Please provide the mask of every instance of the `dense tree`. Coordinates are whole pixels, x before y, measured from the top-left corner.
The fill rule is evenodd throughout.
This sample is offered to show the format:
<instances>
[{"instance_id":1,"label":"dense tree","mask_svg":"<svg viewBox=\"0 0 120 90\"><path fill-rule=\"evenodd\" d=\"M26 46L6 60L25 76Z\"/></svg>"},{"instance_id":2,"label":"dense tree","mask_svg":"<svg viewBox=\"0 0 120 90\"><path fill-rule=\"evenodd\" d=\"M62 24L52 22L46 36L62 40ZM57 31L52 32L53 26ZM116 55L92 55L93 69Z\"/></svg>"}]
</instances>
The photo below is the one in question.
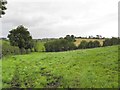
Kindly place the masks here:
<instances>
[{"instance_id":1,"label":"dense tree","mask_svg":"<svg viewBox=\"0 0 120 90\"><path fill-rule=\"evenodd\" d=\"M65 35L67 36L63 38L67 40L69 41L72 42L76 41L75 40L75 39L74 35Z\"/></svg>"},{"instance_id":2,"label":"dense tree","mask_svg":"<svg viewBox=\"0 0 120 90\"><path fill-rule=\"evenodd\" d=\"M118 40L119 42L118 38L112 37L111 40L112 45L117 45L119 43Z\"/></svg>"},{"instance_id":3,"label":"dense tree","mask_svg":"<svg viewBox=\"0 0 120 90\"><path fill-rule=\"evenodd\" d=\"M105 39L105 41L103 41L103 46L111 46L112 44L110 39Z\"/></svg>"},{"instance_id":4,"label":"dense tree","mask_svg":"<svg viewBox=\"0 0 120 90\"><path fill-rule=\"evenodd\" d=\"M11 30L9 36L8 34L9 41L10 39L10 44L13 46L18 46L21 51L21 54L23 49L24 49L28 50L26 49L32 49L33 45L32 40L32 35L31 37L29 31L26 30L28 29L21 25L19 26L15 29Z\"/></svg>"},{"instance_id":5,"label":"dense tree","mask_svg":"<svg viewBox=\"0 0 120 90\"><path fill-rule=\"evenodd\" d=\"M70 36L72 37L70 38L75 39L75 36L73 35Z\"/></svg>"},{"instance_id":6,"label":"dense tree","mask_svg":"<svg viewBox=\"0 0 120 90\"><path fill-rule=\"evenodd\" d=\"M105 39L104 43L103 41L103 46L107 46L116 45L120 44L120 39L119 38L111 37L113 38Z\"/></svg>"},{"instance_id":7,"label":"dense tree","mask_svg":"<svg viewBox=\"0 0 120 90\"><path fill-rule=\"evenodd\" d=\"M4 9L5 11L7 9L5 5L6 3L7 5L7 1L3 0L0 0L0 19L2 14L3 16L5 13Z\"/></svg>"}]
</instances>

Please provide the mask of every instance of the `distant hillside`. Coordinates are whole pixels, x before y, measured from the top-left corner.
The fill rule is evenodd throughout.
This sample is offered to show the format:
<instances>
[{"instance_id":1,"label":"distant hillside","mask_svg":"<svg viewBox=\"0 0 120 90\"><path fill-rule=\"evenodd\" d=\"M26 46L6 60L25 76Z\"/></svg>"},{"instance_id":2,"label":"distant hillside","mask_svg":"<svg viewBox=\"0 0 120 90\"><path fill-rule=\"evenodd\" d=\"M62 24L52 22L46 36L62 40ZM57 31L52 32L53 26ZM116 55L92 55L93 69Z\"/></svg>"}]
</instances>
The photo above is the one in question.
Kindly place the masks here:
<instances>
[{"instance_id":1,"label":"distant hillside","mask_svg":"<svg viewBox=\"0 0 120 90\"><path fill-rule=\"evenodd\" d=\"M102 47L103 43L104 40L105 42L105 39L83 39L79 38L81 39L74 39L77 41L74 42L77 47L81 42L82 41L84 40L88 42L91 41L99 41Z\"/></svg>"}]
</instances>

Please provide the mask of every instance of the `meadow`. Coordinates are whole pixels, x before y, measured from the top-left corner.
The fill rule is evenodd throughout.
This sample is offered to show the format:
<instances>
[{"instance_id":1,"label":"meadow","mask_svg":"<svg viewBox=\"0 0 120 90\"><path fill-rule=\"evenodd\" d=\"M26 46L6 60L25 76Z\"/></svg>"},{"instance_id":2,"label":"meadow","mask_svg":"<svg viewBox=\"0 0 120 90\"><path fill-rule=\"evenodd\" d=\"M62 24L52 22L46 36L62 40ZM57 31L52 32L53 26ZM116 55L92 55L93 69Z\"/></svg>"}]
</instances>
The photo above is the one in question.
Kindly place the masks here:
<instances>
[{"instance_id":1,"label":"meadow","mask_svg":"<svg viewBox=\"0 0 120 90\"><path fill-rule=\"evenodd\" d=\"M20 88L118 88L118 46L110 46L106 47L103 47L91 49L75 50L71 51L59 52L47 52L49 53L43 52L35 52L30 54L22 55L13 55L4 57L2 58L4 59L0 60L0 64L2 64L2 87L5 88L11 88L15 87Z\"/></svg>"}]
</instances>

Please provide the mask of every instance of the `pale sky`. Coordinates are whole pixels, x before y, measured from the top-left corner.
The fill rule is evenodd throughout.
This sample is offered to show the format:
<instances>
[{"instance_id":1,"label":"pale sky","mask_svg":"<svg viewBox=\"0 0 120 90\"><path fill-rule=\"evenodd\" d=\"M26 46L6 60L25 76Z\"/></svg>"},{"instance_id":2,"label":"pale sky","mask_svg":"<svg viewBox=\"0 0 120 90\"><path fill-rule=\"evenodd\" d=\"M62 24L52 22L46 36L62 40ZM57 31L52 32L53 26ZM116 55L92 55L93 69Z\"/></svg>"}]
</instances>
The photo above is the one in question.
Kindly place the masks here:
<instances>
[{"instance_id":1,"label":"pale sky","mask_svg":"<svg viewBox=\"0 0 120 90\"><path fill-rule=\"evenodd\" d=\"M9 33L9 31L15 28L20 25L23 25L28 28L28 29L33 37L34 38L47 38L64 37L65 35L72 34L76 36L85 36L94 35L92 36L101 35L106 37L117 36L118 36L118 1L120 0L6 0L8 1L6 14L2 17L2 33L1 37L7 37L7 36Z\"/></svg>"}]
</instances>

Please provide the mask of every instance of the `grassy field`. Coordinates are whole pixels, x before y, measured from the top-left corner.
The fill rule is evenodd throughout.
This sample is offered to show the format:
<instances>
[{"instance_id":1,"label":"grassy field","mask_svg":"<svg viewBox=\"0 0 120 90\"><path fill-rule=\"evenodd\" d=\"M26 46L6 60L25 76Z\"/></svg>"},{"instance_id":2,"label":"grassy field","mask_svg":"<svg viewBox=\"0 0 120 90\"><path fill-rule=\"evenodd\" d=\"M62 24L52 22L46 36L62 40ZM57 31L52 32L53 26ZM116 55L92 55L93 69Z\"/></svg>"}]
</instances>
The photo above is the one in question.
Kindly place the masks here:
<instances>
[{"instance_id":1,"label":"grassy field","mask_svg":"<svg viewBox=\"0 0 120 90\"><path fill-rule=\"evenodd\" d=\"M77 47L81 42L82 41L84 40L88 42L91 41L99 41L102 47L103 43L104 40L105 42L105 39L74 39L77 41L74 42Z\"/></svg>"},{"instance_id":2,"label":"grassy field","mask_svg":"<svg viewBox=\"0 0 120 90\"><path fill-rule=\"evenodd\" d=\"M0 59L0 63L2 63L2 79L3 83L2 84L3 88L13 87L30 88L78 88L117 88L118 86L118 46L111 46L109 47L104 47L92 49L78 50L62 52L55 53L53 52L48 53L44 52L40 53L33 53L25 55L17 55L5 57L1 61Z\"/></svg>"}]
</instances>

